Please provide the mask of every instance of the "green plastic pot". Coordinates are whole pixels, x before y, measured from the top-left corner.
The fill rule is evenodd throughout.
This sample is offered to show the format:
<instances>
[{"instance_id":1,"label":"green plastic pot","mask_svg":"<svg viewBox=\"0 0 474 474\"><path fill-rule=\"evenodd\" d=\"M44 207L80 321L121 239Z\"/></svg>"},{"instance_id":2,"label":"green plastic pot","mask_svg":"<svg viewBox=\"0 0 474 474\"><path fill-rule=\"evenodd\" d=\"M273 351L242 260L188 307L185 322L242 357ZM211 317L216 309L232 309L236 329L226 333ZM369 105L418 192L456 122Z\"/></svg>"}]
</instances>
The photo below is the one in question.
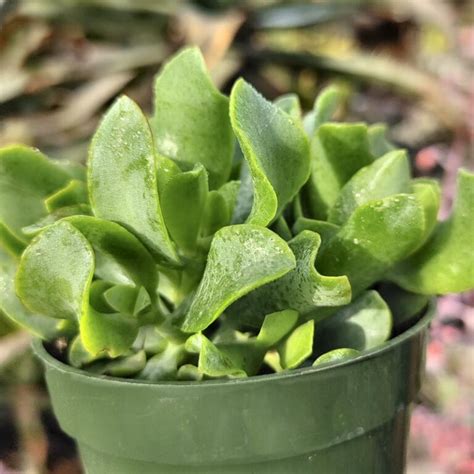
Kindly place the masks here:
<instances>
[{"instance_id":1,"label":"green plastic pot","mask_svg":"<svg viewBox=\"0 0 474 474\"><path fill-rule=\"evenodd\" d=\"M63 430L77 441L87 474L230 473L304 473L337 474L402 473L404 469L410 408L419 390L424 368L427 329L434 312L432 303L422 318L412 327L383 346L337 365L306 368L280 374L225 381L152 383L93 375L66 365L51 356L39 341L34 341L34 351L45 365L47 382L54 411Z\"/></svg>"}]
</instances>

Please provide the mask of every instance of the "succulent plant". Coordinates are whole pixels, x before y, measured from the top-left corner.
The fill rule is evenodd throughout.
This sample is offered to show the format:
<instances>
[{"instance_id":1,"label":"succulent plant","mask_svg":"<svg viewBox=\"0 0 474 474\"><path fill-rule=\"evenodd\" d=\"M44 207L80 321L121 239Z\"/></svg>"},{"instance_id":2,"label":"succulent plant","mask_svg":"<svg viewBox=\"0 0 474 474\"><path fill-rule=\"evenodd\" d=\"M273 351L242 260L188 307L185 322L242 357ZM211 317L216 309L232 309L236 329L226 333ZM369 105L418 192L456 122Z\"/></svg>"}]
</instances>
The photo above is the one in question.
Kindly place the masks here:
<instances>
[{"instance_id":1,"label":"succulent plant","mask_svg":"<svg viewBox=\"0 0 474 474\"><path fill-rule=\"evenodd\" d=\"M332 363L378 346L411 324L425 307L430 295L463 291L474 287L474 265L471 241L474 235L474 176L466 171L459 171L457 200L449 220L437 222L440 194L438 182L424 178L412 179L408 154L386 141L384 126L331 122L342 95L334 85L324 90L304 119L297 96L286 95L270 103L242 78L236 82L228 99L213 86L199 50L190 47L177 54L156 77L154 113L149 120L131 99L121 96L106 113L90 145L87 168L49 159L38 151L20 145L0 149L0 183L1 309L7 317L47 341L66 341L68 363L95 373L152 380L198 380L220 377L242 377L322 363Z\"/></svg>"}]
</instances>

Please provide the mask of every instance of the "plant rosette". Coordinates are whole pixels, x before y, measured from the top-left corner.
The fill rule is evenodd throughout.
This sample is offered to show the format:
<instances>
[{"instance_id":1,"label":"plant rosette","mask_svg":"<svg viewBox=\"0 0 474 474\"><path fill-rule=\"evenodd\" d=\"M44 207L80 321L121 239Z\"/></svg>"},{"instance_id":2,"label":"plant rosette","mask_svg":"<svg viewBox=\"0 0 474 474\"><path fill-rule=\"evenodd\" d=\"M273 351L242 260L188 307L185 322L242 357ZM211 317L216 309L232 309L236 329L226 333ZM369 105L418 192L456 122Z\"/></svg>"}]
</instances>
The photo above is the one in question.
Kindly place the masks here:
<instances>
[{"instance_id":1,"label":"plant rosette","mask_svg":"<svg viewBox=\"0 0 474 474\"><path fill-rule=\"evenodd\" d=\"M459 170L456 200L449 220L437 221L441 190L435 180L411 177L409 157L386 139L384 126L332 122L345 96L334 85L321 92L311 112L303 116L298 98L290 94L269 102L242 78L236 82L228 99L212 84L199 49L186 48L169 61L156 78L154 114L149 119L131 99L121 96L106 113L91 142L87 166L50 160L38 151L20 145L0 149L0 309L10 320L39 337L34 349L44 363L53 406L62 427L78 441L88 473L215 472L340 472L351 459L351 472L403 472L408 406L418 391L432 295L466 291L474 287L474 260L471 242L474 235L474 174Z\"/></svg>"}]
</instances>

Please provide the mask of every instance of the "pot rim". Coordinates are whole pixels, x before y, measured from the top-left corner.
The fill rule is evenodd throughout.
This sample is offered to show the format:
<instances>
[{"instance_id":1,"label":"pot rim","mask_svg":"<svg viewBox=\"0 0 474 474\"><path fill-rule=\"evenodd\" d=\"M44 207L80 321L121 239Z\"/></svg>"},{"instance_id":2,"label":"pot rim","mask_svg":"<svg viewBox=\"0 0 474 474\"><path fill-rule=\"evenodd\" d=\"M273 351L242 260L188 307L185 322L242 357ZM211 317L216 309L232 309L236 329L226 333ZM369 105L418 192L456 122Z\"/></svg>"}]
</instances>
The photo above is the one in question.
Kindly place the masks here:
<instances>
[{"instance_id":1,"label":"pot rim","mask_svg":"<svg viewBox=\"0 0 474 474\"><path fill-rule=\"evenodd\" d=\"M317 373L324 373L330 370L335 370L374 358L400 344L420 331L429 324L435 315L436 305L436 298L432 297L429 301L422 316L413 326L380 346L363 352L355 357L335 363L329 363L313 366L294 369L277 373L260 375L243 378L209 380L203 381L153 381L115 377L106 375L97 375L64 363L51 355L44 346L44 341L39 338L34 338L31 345L35 355L47 365L62 373L68 373L86 379L92 379L98 382L114 384L123 384L151 386L167 386L204 389L207 387L243 385L263 383L269 380L275 381L286 380L303 375Z\"/></svg>"}]
</instances>

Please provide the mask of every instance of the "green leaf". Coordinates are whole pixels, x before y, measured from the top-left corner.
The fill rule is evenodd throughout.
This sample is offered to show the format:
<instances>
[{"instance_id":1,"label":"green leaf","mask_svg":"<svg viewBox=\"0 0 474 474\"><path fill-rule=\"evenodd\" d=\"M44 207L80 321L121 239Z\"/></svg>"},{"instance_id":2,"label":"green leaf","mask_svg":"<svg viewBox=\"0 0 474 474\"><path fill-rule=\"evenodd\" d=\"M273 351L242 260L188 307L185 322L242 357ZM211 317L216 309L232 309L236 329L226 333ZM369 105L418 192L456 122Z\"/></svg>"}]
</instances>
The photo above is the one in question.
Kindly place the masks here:
<instances>
[{"instance_id":1,"label":"green leaf","mask_svg":"<svg viewBox=\"0 0 474 474\"><path fill-rule=\"evenodd\" d=\"M150 358L147 362L145 367L139 374L138 378L154 381L172 380L176 380L179 365L182 361L185 354L183 344L175 344L170 342L163 351Z\"/></svg>"},{"instance_id":2,"label":"green leaf","mask_svg":"<svg viewBox=\"0 0 474 474\"><path fill-rule=\"evenodd\" d=\"M389 307L376 291L371 290L364 293L351 303L341 309L335 314L326 319L318 325L318 330L315 337L315 349L318 354L322 354L334 349L343 348L349 348L362 351L376 347L390 338L392 327L392 316Z\"/></svg>"},{"instance_id":3,"label":"green leaf","mask_svg":"<svg viewBox=\"0 0 474 474\"><path fill-rule=\"evenodd\" d=\"M301 365L312 353L314 330L314 321L310 320L296 328L280 346L278 350L280 357L280 364L283 369L292 369Z\"/></svg>"},{"instance_id":4,"label":"green leaf","mask_svg":"<svg viewBox=\"0 0 474 474\"><path fill-rule=\"evenodd\" d=\"M23 228L23 232L27 237L32 237L38 234L41 230L50 225L66 217L77 215L91 215L91 207L87 204L79 204L77 205L67 206L58 209L49 214L38 221L28 226Z\"/></svg>"},{"instance_id":5,"label":"green leaf","mask_svg":"<svg viewBox=\"0 0 474 474\"><path fill-rule=\"evenodd\" d=\"M181 52L168 62L156 78L155 89L154 115L152 121L152 125L157 147L159 153L172 159L192 165L200 162L209 173L209 184L211 189L216 189L228 180L231 169L234 144L228 113L228 99L217 90L210 78L200 51L196 48L187 48Z\"/></svg>"},{"instance_id":6,"label":"green leaf","mask_svg":"<svg viewBox=\"0 0 474 474\"><path fill-rule=\"evenodd\" d=\"M237 199L240 187L240 181L233 180L226 183L220 187L217 191L224 199L227 205L231 217L237 204Z\"/></svg>"},{"instance_id":7,"label":"green leaf","mask_svg":"<svg viewBox=\"0 0 474 474\"><path fill-rule=\"evenodd\" d=\"M97 374L102 374L117 377L132 377L142 371L146 365L147 359L144 351L139 351L134 354L123 356L111 361L100 361L93 367L87 369Z\"/></svg>"},{"instance_id":8,"label":"green leaf","mask_svg":"<svg viewBox=\"0 0 474 474\"><path fill-rule=\"evenodd\" d=\"M135 306L138 294L138 289L135 287L124 285L116 285L107 289L104 293L104 298L108 305L115 311L127 315L135 315Z\"/></svg>"},{"instance_id":9,"label":"green leaf","mask_svg":"<svg viewBox=\"0 0 474 474\"><path fill-rule=\"evenodd\" d=\"M177 376L177 380L184 381L200 381L203 379L203 375L201 371L195 366L191 364L184 364L178 369Z\"/></svg>"},{"instance_id":10,"label":"green leaf","mask_svg":"<svg viewBox=\"0 0 474 474\"><path fill-rule=\"evenodd\" d=\"M223 352L203 335L201 335L201 343L198 366L199 370L205 375L209 377L246 377L247 375L243 368L236 365L232 359Z\"/></svg>"},{"instance_id":11,"label":"green leaf","mask_svg":"<svg viewBox=\"0 0 474 474\"><path fill-rule=\"evenodd\" d=\"M393 280L404 289L414 292L428 295L433 294L440 294L455 293L474 289L474 252L473 248L474 232L474 174L461 169L458 174L457 191L457 196L450 219L438 224L427 242L414 254L396 268L392 276Z\"/></svg>"},{"instance_id":12,"label":"green leaf","mask_svg":"<svg viewBox=\"0 0 474 474\"><path fill-rule=\"evenodd\" d=\"M351 284L353 297L357 296L360 292L387 275L388 270L395 264L405 258L416 248L423 237L425 227L424 223L423 212L415 196L404 194L399 194L365 204L356 209L346 223L338 232L322 249L318 257L316 265L320 272L327 275L347 275Z\"/></svg>"},{"instance_id":13,"label":"green leaf","mask_svg":"<svg viewBox=\"0 0 474 474\"><path fill-rule=\"evenodd\" d=\"M388 153L371 164L364 167L354 174L350 180L345 184L330 211L327 219L334 224L342 225L347 220L357 207L368 202L396 194L407 193L410 191L410 173L408 157L404 150L396 150Z\"/></svg>"},{"instance_id":14,"label":"green leaf","mask_svg":"<svg viewBox=\"0 0 474 474\"><path fill-rule=\"evenodd\" d=\"M334 204L343 186L358 170L374 161L374 157L370 154L367 126L363 124L344 124L326 123L319 127L311 143L311 173L310 178L304 189L305 196L310 212L310 217L318 219L326 219L329 210Z\"/></svg>"},{"instance_id":15,"label":"green leaf","mask_svg":"<svg viewBox=\"0 0 474 474\"><path fill-rule=\"evenodd\" d=\"M231 223L236 224L240 224L245 222L248 218L252 210L254 195L252 176L248 165L245 160L242 164L240 172L240 185L235 206L233 211Z\"/></svg>"},{"instance_id":16,"label":"green leaf","mask_svg":"<svg viewBox=\"0 0 474 474\"><path fill-rule=\"evenodd\" d=\"M330 121L337 110L345 100L345 95L339 87L331 85L321 91L316 100L313 107L314 113L314 126L313 130L317 130L322 124Z\"/></svg>"},{"instance_id":17,"label":"green leaf","mask_svg":"<svg viewBox=\"0 0 474 474\"><path fill-rule=\"evenodd\" d=\"M256 288L280 277L295 267L295 259L287 244L270 230L249 224L225 227L216 233L211 245L204 274L190 307L181 326L184 332L195 332L203 330L216 319L234 301Z\"/></svg>"},{"instance_id":18,"label":"green leaf","mask_svg":"<svg viewBox=\"0 0 474 474\"><path fill-rule=\"evenodd\" d=\"M286 220L283 216L280 216L274 223L272 226L272 230L276 233L282 238L286 241L287 241L291 240L292 236L292 235L291 231Z\"/></svg>"},{"instance_id":19,"label":"green leaf","mask_svg":"<svg viewBox=\"0 0 474 474\"><path fill-rule=\"evenodd\" d=\"M377 290L391 310L393 322L393 335L399 334L413 325L420 316L429 303L430 297L426 295L422 295L404 290L393 283L385 282L377 284Z\"/></svg>"},{"instance_id":20,"label":"green leaf","mask_svg":"<svg viewBox=\"0 0 474 474\"><path fill-rule=\"evenodd\" d=\"M171 237L177 245L183 252L192 254L195 250L198 235L208 192L208 183L206 171L202 165L196 165L192 171L182 172L171 177L162 191L161 200L163 217Z\"/></svg>"},{"instance_id":21,"label":"green leaf","mask_svg":"<svg viewBox=\"0 0 474 474\"><path fill-rule=\"evenodd\" d=\"M360 351L354 349L348 348L338 348L321 355L317 358L313 364L313 366L316 366L324 364L334 364L349 359L356 357L360 355Z\"/></svg>"},{"instance_id":22,"label":"green leaf","mask_svg":"<svg viewBox=\"0 0 474 474\"><path fill-rule=\"evenodd\" d=\"M436 226L437 222L437 218L441 200L441 192L439 184L435 179L420 178L418 179L412 180L411 189L412 187L412 193L416 196L424 211L425 232L421 242L420 243L420 247L428 239Z\"/></svg>"},{"instance_id":23,"label":"green leaf","mask_svg":"<svg viewBox=\"0 0 474 474\"><path fill-rule=\"evenodd\" d=\"M123 227L115 223L94 217L84 216L74 216L64 219L80 231L86 238L95 251L96 256L101 255L101 259L108 258L138 287L142 286L147 290L152 302L156 304L158 281L158 271L153 259L147 250L137 238Z\"/></svg>"},{"instance_id":24,"label":"green leaf","mask_svg":"<svg viewBox=\"0 0 474 474\"><path fill-rule=\"evenodd\" d=\"M97 217L118 222L136 234L155 255L175 263L179 260L164 223L158 195L155 168L155 152L151 132L146 119L139 107L130 99L124 96L117 100L105 115L93 138L89 152L88 173L89 192L92 208Z\"/></svg>"},{"instance_id":25,"label":"green leaf","mask_svg":"<svg viewBox=\"0 0 474 474\"><path fill-rule=\"evenodd\" d=\"M22 228L34 223L46 215L47 211L44 203L44 199L66 184L70 179L67 173L62 170L38 151L24 146L14 145L0 149L0 224L12 235L20 240L27 241L27 236L23 233Z\"/></svg>"},{"instance_id":26,"label":"green leaf","mask_svg":"<svg viewBox=\"0 0 474 474\"><path fill-rule=\"evenodd\" d=\"M88 202L87 188L84 182L77 180L71 180L67 185L48 197L45 201L46 208L50 213L67 206L71 206L83 204L87 204Z\"/></svg>"},{"instance_id":27,"label":"green leaf","mask_svg":"<svg viewBox=\"0 0 474 474\"><path fill-rule=\"evenodd\" d=\"M112 313L118 311L113 309L106 300L104 296L105 291L106 291L114 285L108 281L98 280L93 280L90 286L89 295L89 302L92 307L99 312Z\"/></svg>"},{"instance_id":28,"label":"green leaf","mask_svg":"<svg viewBox=\"0 0 474 474\"><path fill-rule=\"evenodd\" d=\"M387 130L387 126L383 124L375 124L368 127L368 135L371 153L377 158L382 156L391 151L395 149L394 145L387 140L386 136Z\"/></svg>"},{"instance_id":29,"label":"green leaf","mask_svg":"<svg viewBox=\"0 0 474 474\"><path fill-rule=\"evenodd\" d=\"M84 236L77 229L67 222L59 222L47 228L33 240L24 252L21 258L16 277L16 286L18 295L24 304L33 312L59 319L78 320L88 304L88 295L94 269L94 256L91 246Z\"/></svg>"},{"instance_id":30,"label":"green leaf","mask_svg":"<svg viewBox=\"0 0 474 474\"><path fill-rule=\"evenodd\" d=\"M249 166L252 177L254 197L252 211L247 219L248 223L266 226L278 216L286 205L291 201L309 176L309 153L307 139L302 128L287 114L261 96L251 85L240 78L233 87L230 100L230 115L233 128Z\"/></svg>"},{"instance_id":31,"label":"green leaf","mask_svg":"<svg viewBox=\"0 0 474 474\"><path fill-rule=\"evenodd\" d=\"M201 222L201 232L202 236L206 237L214 235L219 229L229 224L231 217L226 201L223 195L214 189L208 193Z\"/></svg>"},{"instance_id":32,"label":"green leaf","mask_svg":"<svg viewBox=\"0 0 474 474\"><path fill-rule=\"evenodd\" d=\"M279 108L289 115L295 122L301 121L302 111L300 101L298 95L293 93L289 93L291 94L286 94L279 97L275 99L274 104Z\"/></svg>"},{"instance_id":33,"label":"green leaf","mask_svg":"<svg viewBox=\"0 0 474 474\"><path fill-rule=\"evenodd\" d=\"M285 275L280 278L257 289L240 299L229 309L230 313L245 323L255 327L259 327L265 315L272 312L291 308L303 316L313 312L316 307L339 306L349 303L351 298L351 289L347 276L323 276L314 268L315 260L321 241L320 235L309 231L304 231L293 239L288 244L296 259L296 267Z\"/></svg>"},{"instance_id":34,"label":"green leaf","mask_svg":"<svg viewBox=\"0 0 474 474\"><path fill-rule=\"evenodd\" d=\"M52 340L60 335L63 321L30 312L22 303L16 295L14 285L14 266L0 265L0 314L4 315L16 325L26 329L36 336L46 340Z\"/></svg>"},{"instance_id":35,"label":"green leaf","mask_svg":"<svg viewBox=\"0 0 474 474\"><path fill-rule=\"evenodd\" d=\"M293 329L297 322L299 316L297 311L287 309L282 311L277 312L266 315L261 328L256 339L257 343L265 348L271 348L276 344Z\"/></svg>"},{"instance_id":36,"label":"green leaf","mask_svg":"<svg viewBox=\"0 0 474 474\"><path fill-rule=\"evenodd\" d=\"M320 235L323 244L331 239L335 235L336 235L340 227L330 222L300 217L295 222L292 229L294 234L298 234L304 231L311 231L316 233Z\"/></svg>"},{"instance_id":37,"label":"green leaf","mask_svg":"<svg viewBox=\"0 0 474 474\"><path fill-rule=\"evenodd\" d=\"M83 344L87 351L96 356L104 354L113 358L127 353L136 338L138 331L137 321L134 319L119 313L102 313L97 311L90 305L83 313L80 319L80 333Z\"/></svg>"},{"instance_id":38,"label":"green leaf","mask_svg":"<svg viewBox=\"0 0 474 474\"><path fill-rule=\"evenodd\" d=\"M14 235L5 225L0 222L0 248L7 252L10 256L19 258L24 250L26 246L25 242Z\"/></svg>"},{"instance_id":39,"label":"green leaf","mask_svg":"<svg viewBox=\"0 0 474 474\"><path fill-rule=\"evenodd\" d=\"M87 351L82 342L80 335L77 335L69 345L68 348L68 363L74 367L80 368L97 360L97 359L94 355Z\"/></svg>"}]
</instances>

